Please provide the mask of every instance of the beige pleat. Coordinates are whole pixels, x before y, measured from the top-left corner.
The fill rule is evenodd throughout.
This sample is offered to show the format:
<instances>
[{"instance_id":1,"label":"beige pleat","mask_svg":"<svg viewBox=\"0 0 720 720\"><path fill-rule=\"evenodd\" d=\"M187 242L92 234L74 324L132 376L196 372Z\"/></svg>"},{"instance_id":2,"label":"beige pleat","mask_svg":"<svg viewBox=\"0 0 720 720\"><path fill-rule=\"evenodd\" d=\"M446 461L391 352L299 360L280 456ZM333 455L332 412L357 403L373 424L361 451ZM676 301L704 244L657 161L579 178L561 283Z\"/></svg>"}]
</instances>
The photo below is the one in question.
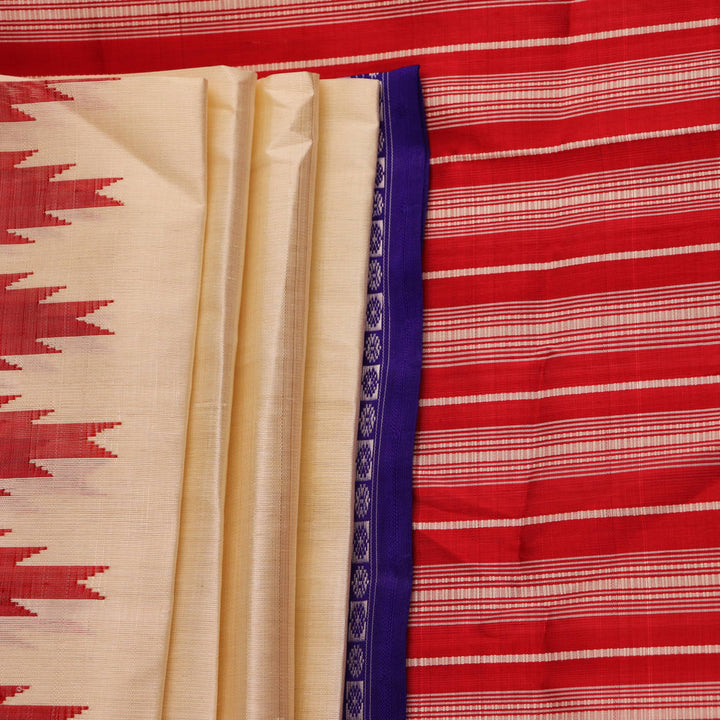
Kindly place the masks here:
<instances>
[{"instance_id":1,"label":"beige pleat","mask_svg":"<svg viewBox=\"0 0 720 720\"><path fill-rule=\"evenodd\" d=\"M256 74L227 67L212 67L177 71L167 74L185 77L204 77L208 82L208 212L205 232L204 259L190 409L174 598L174 606L163 715L166 720L215 720L218 688L218 663L225 482L245 244Z\"/></svg>"},{"instance_id":2,"label":"beige pleat","mask_svg":"<svg viewBox=\"0 0 720 720\"><path fill-rule=\"evenodd\" d=\"M248 229L231 429L226 501L221 624L219 718L223 720L293 720L294 692L295 567L302 408L318 118L318 77L305 72L267 77L257 83Z\"/></svg>"},{"instance_id":3,"label":"beige pleat","mask_svg":"<svg viewBox=\"0 0 720 720\"><path fill-rule=\"evenodd\" d=\"M342 715L343 676L345 663L351 539L353 515L354 458L357 427L367 285L368 255L377 154L379 84L376 80L339 79L320 81L320 120L304 398L297 550L295 704L295 720L338 720Z\"/></svg>"},{"instance_id":4,"label":"beige pleat","mask_svg":"<svg viewBox=\"0 0 720 720\"><path fill-rule=\"evenodd\" d=\"M87 706L82 719L149 720L160 717L171 617L175 564L202 257L206 191L205 131L206 83L200 79L129 77L111 80L63 83L60 90L75 100L32 103L33 121L5 123L0 134L0 150L38 149L23 165L76 164L57 176L56 181L84 178L121 178L100 192L122 202L122 206L63 209L53 212L71 224L22 230L33 243L3 246L3 272L34 272L15 287L66 286L49 300L112 300L86 319L112 331L111 335L53 338L49 343L62 352L21 358L22 370L4 373L2 390L21 395L3 410L54 409L41 423L117 421L121 424L98 435L97 442L115 454L116 458L37 460L54 478L11 483L12 497L4 498L2 527L12 528L10 545L48 547L24 564L108 566L85 582L105 598L23 600L36 617L5 618L0 633L2 676L30 686L20 704ZM36 202L31 193L22 202Z\"/></svg>"}]
</instances>

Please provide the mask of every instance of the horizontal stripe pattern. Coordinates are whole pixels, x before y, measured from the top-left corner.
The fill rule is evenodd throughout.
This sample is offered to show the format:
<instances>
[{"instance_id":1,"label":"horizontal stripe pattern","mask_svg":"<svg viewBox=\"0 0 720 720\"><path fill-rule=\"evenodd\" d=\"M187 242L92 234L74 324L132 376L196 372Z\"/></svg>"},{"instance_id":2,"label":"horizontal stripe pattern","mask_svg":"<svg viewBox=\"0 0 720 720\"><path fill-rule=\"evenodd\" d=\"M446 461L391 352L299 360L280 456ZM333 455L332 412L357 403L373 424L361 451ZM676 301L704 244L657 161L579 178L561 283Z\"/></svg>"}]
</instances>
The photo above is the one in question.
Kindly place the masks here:
<instances>
[{"instance_id":1,"label":"horizontal stripe pattern","mask_svg":"<svg viewBox=\"0 0 720 720\"><path fill-rule=\"evenodd\" d=\"M536 155L545 155L585 148L659 138L718 131L720 127L717 123L704 125L635 133L612 136L598 137L568 142L557 145L534 147L526 147L509 150L436 156L431 158L431 165L459 162L467 162L515 157L524 157Z\"/></svg>"},{"instance_id":2,"label":"horizontal stripe pattern","mask_svg":"<svg viewBox=\"0 0 720 720\"><path fill-rule=\"evenodd\" d=\"M609 658L618 657L645 657L675 655L715 655L720 653L720 645L700 645L698 646L668 646L613 648L602 648L577 651L566 651L543 653L493 655L456 656L415 659L408 660L408 667L448 666L461 665L477 665L501 663L506 664L523 663L562 662L579 659Z\"/></svg>"},{"instance_id":3,"label":"horizontal stripe pattern","mask_svg":"<svg viewBox=\"0 0 720 720\"><path fill-rule=\"evenodd\" d=\"M447 270L429 271L423 272L423 280L451 279L484 275L493 275L509 273L535 272L552 270L598 263L605 263L628 260L637 260L666 257L673 257L698 253L712 253L720 251L720 243L704 243L700 244L663 248L656 248L638 251L624 251L566 258L554 261L521 263L510 265L475 267L466 267Z\"/></svg>"},{"instance_id":4,"label":"horizontal stripe pattern","mask_svg":"<svg viewBox=\"0 0 720 720\"><path fill-rule=\"evenodd\" d=\"M172 35L182 30L196 33L233 30L242 32L303 27L311 23L338 24L361 21L380 21L411 16L451 12L541 6L563 6L588 0L469 0L460 6L453 0L374 0L360 3L349 0L313 0L309 2L283 2L276 0L231 1L220 4L209 0L178 3L116 2L63 2L48 4L40 11L37 6L20 3L0 8L0 27L9 40L35 33L35 37L54 38L121 37L137 37L149 34Z\"/></svg>"},{"instance_id":5,"label":"horizontal stripe pattern","mask_svg":"<svg viewBox=\"0 0 720 720\"><path fill-rule=\"evenodd\" d=\"M509 563L485 564L462 564L438 567L430 566L418 569L413 599L417 611L412 622L417 626L480 624L520 621L546 621L571 618L614 616L625 614L661 614L718 610L720 555L716 549L706 547L691 554L681 552L640 554L597 558L595 563L559 559L552 563L531 563L521 568Z\"/></svg>"},{"instance_id":6,"label":"horizontal stripe pattern","mask_svg":"<svg viewBox=\"0 0 720 720\"><path fill-rule=\"evenodd\" d=\"M652 413L551 423L500 428L419 432L416 440L415 477L418 486L457 487L467 485L491 485L536 482L549 478L596 476L602 473L618 473L642 469L680 468L711 463L717 448L717 429L720 422L720 411L688 411L669 414Z\"/></svg>"},{"instance_id":7,"label":"horizontal stripe pattern","mask_svg":"<svg viewBox=\"0 0 720 720\"><path fill-rule=\"evenodd\" d=\"M711 682L700 683L675 683L571 687L533 691L475 692L468 693L458 692L439 693L423 696L408 696L408 720L436 720L443 719L464 720L471 717L493 718L520 717L535 720L557 720L576 717L582 713L582 717L594 720L629 720L640 717L655 720L701 717L717 717L720 704L720 684Z\"/></svg>"},{"instance_id":8,"label":"horizontal stripe pattern","mask_svg":"<svg viewBox=\"0 0 720 720\"><path fill-rule=\"evenodd\" d=\"M495 314L487 307L444 309L440 320L426 318L424 337L424 365L436 367L533 359L642 347L672 347L700 345L720 336L720 285L715 285L705 294L693 286L661 292L641 293L623 302L606 295L591 298L584 304L572 304L568 301L546 304L547 309L525 312L510 305L507 311Z\"/></svg>"},{"instance_id":9,"label":"horizontal stripe pattern","mask_svg":"<svg viewBox=\"0 0 720 720\"><path fill-rule=\"evenodd\" d=\"M717 114L712 111L718 80L716 48L666 53L660 40L652 56L609 59L546 68L503 71L433 74L424 79L431 138L443 152L431 161L444 170L431 190L427 242L434 250L424 276L429 297L443 300L425 312L423 361L425 372L415 458L417 564L410 620L408 717L451 718L671 718L716 716L717 684L696 693L691 683L656 691L602 685L626 660L657 668L664 658L705 664L717 661L718 645L681 645L678 626L717 628L720 618L720 570L716 549L691 547L720 508L716 478L720 446L717 405L684 407L684 398L704 388L711 399L720 381L711 359L718 332L718 282L710 273L698 282L689 270L681 281L648 284L644 266L688 268L719 251L711 218L720 186L716 153ZM655 627L646 646L630 635L628 646L602 646L604 627ZM592 412L595 407L643 407L653 392L676 400L661 411ZM563 671L529 670L535 665L568 664L583 690L562 692ZM564 292L559 279L573 273L590 279L586 294ZM530 682L542 683L493 695L486 683ZM562 558L562 549L577 545L606 553ZM670 156L651 141L686 137ZM519 557L508 563L468 562L467 558ZM663 527L680 529L661 553ZM493 288L503 288L504 302L493 301ZM622 553L622 548L641 546L643 553ZM559 420L543 420L551 405ZM509 670L488 675L495 664Z\"/></svg>"},{"instance_id":10,"label":"horizontal stripe pattern","mask_svg":"<svg viewBox=\"0 0 720 720\"><path fill-rule=\"evenodd\" d=\"M425 358L415 460L415 586L409 626L408 717L438 719L633 720L719 717L720 587L717 556L720 376L717 369L718 135L717 8L694 0L679 4L587 0L573 3L427 0L420 2L191 2L180 23L177 4L128 0L38 3L0 3L0 36L9 47L32 38L44 54L97 56L97 39L133 38L158 65L211 56L265 72L312 68L334 76L380 70L415 61L421 63L434 163L425 252ZM202 49L202 35L218 34L215 54ZM350 706L358 720L372 720L373 709ZM44 41L73 41L42 50Z\"/></svg>"},{"instance_id":11,"label":"horizontal stripe pattern","mask_svg":"<svg viewBox=\"0 0 720 720\"><path fill-rule=\"evenodd\" d=\"M503 185L479 186L432 192L427 227L427 238L441 240L459 235L496 233L531 229L537 231L606 221L618 218L687 212L717 207L720 196L720 168L715 158L702 161L651 166L601 173L573 176L557 180L532 181Z\"/></svg>"},{"instance_id":12,"label":"horizontal stripe pattern","mask_svg":"<svg viewBox=\"0 0 720 720\"><path fill-rule=\"evenodd\" d=\"M426 79L423 84L426 98L429 129L457 127L479 123L559 120L615 110L717 97L720 82L719 51L707 51L565 70L518 74L451 76Z\"/></svg>"},{"instance_id":13,"label":"horizontal stripe pattern","mask_svg":"<svg viewBox=\"0 0 720 720\"><path fill-rule=\"evenodd\" d=\"M275 20L260 19L261 27L251 25L268 10L248 8L237 0L221 4L216 0L199 1L197 12L178 15L177 5L157 2L110 3L89 0L82 8L72 4L58 8L51 2L40 8L33 4L19 7L14 3L0 4L0 35L5 42L40 42L44 40L66 40L83 41L114 38L170 38L185 34L197 36L219 33L242 33L247 30L307 28L310 22L307 13L302 23L284 24ZM329 52L302 59L275 59L263 63L251 56L237 61L237 65L260 72L272 72L323 67L357 66L390 60L495 50L572 46L576 44L713 27L720 25L720 18L705 16L700 18L659 21L553 36L539 36L536 32L525 38L476 41L469 35L465 41L451 44L414 45L410 41L402 48L361 54L339 55ZM465 14L457 13L460 24L467 25L467 16L473 19L478 11L523 5L530 11L545 6L567 8L589 0L511 0L509 4L499 0L477 0L471 5L465 2L461 7L449 0L442 0L440 12L462 10ZM394 1L386 0L388 10L375 14L375 20L386 23L393 18L414 15L410 0L397 4L402 11L393 14ZM337 25L363 19L363 15L352 15L352 6L349 17L338 17L333 21L327 9L322 24ZM298 12L311 3L282 3L293 12ZM314 50L330 44L326 36L312 44ZM103 66L98 66L87 71L102 72ZM435 5L437 0L426 0L426 5ZM345 6L358 4L347 2L335 4ZM63 18L63 11L72 17ZM191 4L184 2L184 10Z\"/></svg>"},{"instance_id":14,"label":"horizontal stripe pattern","mask_svg":"<svg viewBox=\"0 0 720 720\"><path fill-rule=\"evenodd\" d=\"M478 530L489 528L528 527L528 526L581 520L632 517L636 518L654 515L667 515L697 512L716 511L720 510L720 501L709 502L680 504L676 505L611 508L523 517L519 518L501 518L429 522L417 522L413 524L414 529L431 531Z\"/></svg>"},{"instance_id":15,"label":"horizontal stripe pattern","mask_svg":"<svg viewBox=\"0 0 720 720\"><path fill-rule=\"evenodd\" d=\"M542 400L550 398L583 395L595 393L618 392L665 388L691 387L716 384L720 383L720 375L719 375L637 381L633 381L592 385L555 387L539 390L509 392L460 396L453 396L429 398L421 398L419 403L420 407L446 406L479 403L504 402L523 400Z\"/></svg>"},{"instance_id":16,"label":"horizontal stripe pattern","mask_svg":"<svg viewBox=\"0 0 720 720\"><path fill-rule=\"evenodd\" d=\"M673 567L682 572L682 566L690 565L694 568L716 566L720 560L720 549L713 547L700 547L687 550L629 552L588 556L560 556L548 559L519 562L473 562L445 564L417 564L414 570L416 589L430 588L458 582L474 583L482 577L491 582L499 580L518 582L543 578L556 581L570 577L603 577L627 567L635 572L647 571L650 575L659 568L663 570Z\"/></svg>"},{"instance_id":17,"label":"horizontal stripe pattern","mask_svg":"<svg viewBox=\"0 0 720 720\"><path fill-rule=\"evenodd\" d=\"M297 60L289 60L246 64L244 68L264 72L278 72L301 69L340 68L357 65L376 64L398 59L427 58L434 56L452 56L456 54L469 54L492 51L515 50L530 48L564 47L587 43L614 40L620 38L630 38L667 33L676 33L720 26L720 17L705 17L701 19L626 27L558 36L532 37L508 40L492 40L481 42L468 41L459 43L413 47L410 43L401 49L351 55L319 56Z\"/></svg>"}]
</instances>

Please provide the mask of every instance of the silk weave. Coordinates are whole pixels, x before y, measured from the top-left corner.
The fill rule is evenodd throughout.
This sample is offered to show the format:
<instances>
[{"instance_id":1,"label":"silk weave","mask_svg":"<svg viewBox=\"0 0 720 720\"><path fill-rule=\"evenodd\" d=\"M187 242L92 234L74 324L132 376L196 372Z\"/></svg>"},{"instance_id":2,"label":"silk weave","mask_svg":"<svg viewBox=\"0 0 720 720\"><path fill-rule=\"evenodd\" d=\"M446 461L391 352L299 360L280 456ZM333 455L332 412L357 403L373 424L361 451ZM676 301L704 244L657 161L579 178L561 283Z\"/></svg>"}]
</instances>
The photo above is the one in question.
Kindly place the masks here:
<instances>
[{"instance_id":1,"label":"silk weave","mask_svg":"<svg viewBox=\"0 0 720 720\"><path fill-rule=\"evenodd\" d=\"M367 290L369 243L376 172L379 117L379 83L375 80L338 79L319 82L319 131L303 406L298 521L295 645L295 719L339 716L343 698L354 493L354 473Z\"/></svg>"},{"instance_id":2,"label":"silk weave","mask_svg":"<svg viewBox=\"0 0 720 720\"><path fill-rule=\"evenodd\" d=\"M718 705L717 538L717 267L718 2L650 3L613 0L421 2L259 4L203 2L185 16L178 4L71 3L40 9L25 1L0 11L0 65L17 74L125 72L221 62L269 72L310 69L326 77L391 70L414 61L421 67L432 159L424 269L425 336L414 480L414 591L409 623L408 714L412 718L457 717L714 716Z\"/></svg>"},{"instance_id":3,"label":"silk weave","mask_svg":"<svg viewBox=\"0 0 720 720\"><path fill-rule=\"evenodd\" d=\"M205 122L206 85L203 79L125 77L99 80L2 82L5 115L0 140L2 156L2 348L3 388L2 429L3 534L1 595L3 699L23 695L1 712L9 717L72 717L92 705L95 717L160 717L171 619L175 565L202 258L206 200ZM31 100L31 114L7 104L7 100ZM133 125L125 122L123 108L133 107ZM174 151L183 146L182 160Z\"/></svg>"}]
</instances>

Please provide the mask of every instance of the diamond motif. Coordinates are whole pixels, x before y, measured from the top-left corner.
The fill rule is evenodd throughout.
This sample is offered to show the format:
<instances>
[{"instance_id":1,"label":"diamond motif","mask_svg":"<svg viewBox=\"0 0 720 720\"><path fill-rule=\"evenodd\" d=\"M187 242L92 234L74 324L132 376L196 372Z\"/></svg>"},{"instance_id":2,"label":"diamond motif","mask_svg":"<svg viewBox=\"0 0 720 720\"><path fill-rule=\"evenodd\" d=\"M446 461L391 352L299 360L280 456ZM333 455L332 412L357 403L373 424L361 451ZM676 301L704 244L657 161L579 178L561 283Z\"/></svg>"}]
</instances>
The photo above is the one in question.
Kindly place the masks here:
<instances>
[{"instance_id":1,"label":"diamond motif","mask_svg":"<svg viewBox=\"0 0 720 720\"><path fill-rule=\"evenodd\" d=\"M368 512L370 504L370 490L368 485L363 484L359 484L356 489L355 494L355 513L358 518L365 518Z\"/></svg>"},{"instance_id":2,"label":"diamond motif","mask_svg":"<svg viewBox=\"0 0 720 720\"><path fill-rule=\"evenodd\" d=\"M367 601L363 602L354 602L350 603L349 618L349 639L352 641L363 641L365 637L367 621Z\"/></svg>"},{"instance_id":3,"label":"diamond motif","mask_svg":"<svg viewBox=\"0 0 720 720\"><path fill-rule=\"evenodd\" d=\"M373 217L376 218L382 216L384 212L384 196L382 192L376 190L374 195L373 208Z\"/></svg>"},{"instance_id":4,"label":"diamond motif","mask_svg":"<svg viewBox=\"0 0 720 720\"><path fill-rule=\"evenodd\" d=\"M369 291L374 292L378 291L380 288L382 280L382 268L381 264L378 260L374 259L370 261L368 271L368 287Z\"/></svg>"},{"instance_id":5,"label":"diamond motif","mask_svg":"<svg viewBox=\"0 0 720 720\"><path fill-rule=\"evenodd\" d=\"M373 440L358 441L356 455L356 469L357 479L361 481L366 481L370 479L373 461Z\"/></svg>"},{"instance_id":6,"label":"diamond motif","mask_svg":"<svg viewBox=\"0 0 720 720\"><path fill-rule=\"evenodd\" d=\"M364 704L363 699L364 693L363 682L346 682L346 700L345 704L346 720L362 720L363 716Z\"/></svg>"},{"instance_id":7,"label":"diamond motif","mask_svg":"<svg viewBox=\"0 0 720 720\"><path fill-rule=\"evenodd\" d=\"M376 220L372 223L370 243L370 255L375 256L380 255L382 252L384 228L384 220Z\"/></svg>"},{"instance_id":8,"label":"diamond motif","mask_svg":"<svg viewBox=\"0 0 720 720\"><path fill-rule=\"evenodd\" d=\"M353 562L368 562L369 558L369 522L356 522L353 539Z\"/></svg>"},{"instance_id":9,"label":"diamond motif","mask_svg":"<svg viewBox=\"0 0 720 720\"><path fill-rule=\"evenodd\" d=\"M364 653L361 647L355 644L349 651L347 659L347 667L352 677L357 678L361 675L364 667Z\"/></svg>"},{"instance_id":10,"label":"diamond motif","mask_svg":"<svg viewBox=\"0 0 720 720\"><path fill-rule=\"evenodd\" d=\"M361 381L362 397L363 400L371 400L376 399L379 387L379 366L375 365L364 368Z\"/></svg>"},{"instance_id":11,"label":"diamond motif","mask_svg":"<svg viewBox=\"0 0 720 720\"><path fill-rule=\"evenodd\" d=\"M381 352L381 340L379 334L369 333L366 336L364 350L365 359L366 363L375 363L379 357Z\"/></svg>"},{"instance_id":12,"label":"diamond motif","mask_svg":"<svg viewBox=\"0 0 720 720\"><path fill-rule=\"evenodd\" d=\"M375 185L378 189L384 187L385 181L385 158L378 158L376 168Z\"/></svg>"},{"instance_id":13,"label":"diamond motif","mask_svg":"<svg viewBox=\"0 0 720 720\"><path fill-rule=\"evenodd\" d=\"M383 298L382 294L369 295L366 310L367 329L371 330L381 329L382 324L383 302Z\"/></svg>"},{"instance_id":14,"label":"diamond motif","mask_svg":"<svg viewBox=\"0 0 720 720\"><path fill-rule=\"evenodd\" d=\"M354 569L351 585L353 596L357 598L362 598L368 590L369 584L369 575L367 569L363 566L358 566Z\"/></svg>"},{"instance_id":15,"label":"diamond motif","mask_svg":"<svg viewBox=\"0 0 720 720\"><path fill-rule=\"evenodd\" d=\"M374 406L370 404L363 405L360 415L359 424L360 432L363 437L369 437L374 431L376 419L376 410Z\"/></svg>"}]
</instances>

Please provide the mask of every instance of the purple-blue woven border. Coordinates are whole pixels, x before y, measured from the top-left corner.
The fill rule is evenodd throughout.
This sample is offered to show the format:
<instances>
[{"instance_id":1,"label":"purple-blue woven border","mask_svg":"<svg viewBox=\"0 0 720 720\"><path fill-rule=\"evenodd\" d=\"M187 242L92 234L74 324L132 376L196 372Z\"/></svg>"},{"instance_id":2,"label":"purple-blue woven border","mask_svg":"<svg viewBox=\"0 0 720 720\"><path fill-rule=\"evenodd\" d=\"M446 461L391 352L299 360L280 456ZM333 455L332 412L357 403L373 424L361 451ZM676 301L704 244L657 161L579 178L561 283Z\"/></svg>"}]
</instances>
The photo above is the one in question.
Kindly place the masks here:
<instances>
[{"instance_id":1,"label":"purple-blue woven border","mask_svg":"<svg viewBox=\"0 0 720 720\"><path fill-rule=\"evenodd\" d=\"M422 347L422 299L421 256L429 171L429 153L418 70L417 66L367 76L381 81L381 114L369 264L365 336L357 442L354 525L345 684L344 720L404 720L406 708L406 636L412 578L411 508L412 498L412 462L418 402Z\"/></svg>"}]
</instances>

